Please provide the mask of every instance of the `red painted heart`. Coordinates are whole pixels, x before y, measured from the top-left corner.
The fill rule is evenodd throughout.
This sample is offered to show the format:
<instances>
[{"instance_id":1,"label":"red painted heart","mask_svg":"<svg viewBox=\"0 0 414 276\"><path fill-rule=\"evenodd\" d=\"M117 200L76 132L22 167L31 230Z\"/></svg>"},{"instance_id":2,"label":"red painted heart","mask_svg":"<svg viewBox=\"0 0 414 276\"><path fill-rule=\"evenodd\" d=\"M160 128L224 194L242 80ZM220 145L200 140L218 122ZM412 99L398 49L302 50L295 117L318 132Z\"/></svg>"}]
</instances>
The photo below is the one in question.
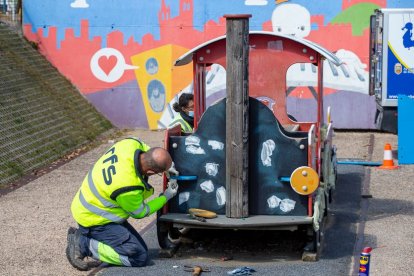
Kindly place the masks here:
<instances>
[{"instance_id":1,"label":"red painted heart","mask_svg":"<svg viewBox=\"0 0 414 276\"><path fill-rule=\"evenodd\" d=\"M101 56L98 61L98 63L100 67L105 73L107 76L112 71L117 63L117 57L113 55L112 55L108 57L106 56Z\"/></svg>"}]
</instances>

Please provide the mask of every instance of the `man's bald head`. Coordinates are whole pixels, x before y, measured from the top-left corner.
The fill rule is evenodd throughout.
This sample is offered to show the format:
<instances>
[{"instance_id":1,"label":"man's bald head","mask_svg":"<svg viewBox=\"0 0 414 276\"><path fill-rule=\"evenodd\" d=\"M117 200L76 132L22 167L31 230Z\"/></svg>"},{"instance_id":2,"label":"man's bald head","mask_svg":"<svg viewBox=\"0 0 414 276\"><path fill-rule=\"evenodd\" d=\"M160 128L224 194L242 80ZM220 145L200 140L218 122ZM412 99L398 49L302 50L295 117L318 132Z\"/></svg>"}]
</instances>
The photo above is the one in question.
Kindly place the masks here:
<instances>
[{"instance_id":1,"label":"man's bald head","mask_svg":"<svg viewBox=\"0 0 414 276\"><path fill-rule=\"evenodd\" d=\"M172 159L169 153L164 149L159 147L155 147L142 154L140 159L141 165L142 173L149 175L156 173L160 173L166 171L171 167L172 163Z\"/></svg>"}]
</instances>

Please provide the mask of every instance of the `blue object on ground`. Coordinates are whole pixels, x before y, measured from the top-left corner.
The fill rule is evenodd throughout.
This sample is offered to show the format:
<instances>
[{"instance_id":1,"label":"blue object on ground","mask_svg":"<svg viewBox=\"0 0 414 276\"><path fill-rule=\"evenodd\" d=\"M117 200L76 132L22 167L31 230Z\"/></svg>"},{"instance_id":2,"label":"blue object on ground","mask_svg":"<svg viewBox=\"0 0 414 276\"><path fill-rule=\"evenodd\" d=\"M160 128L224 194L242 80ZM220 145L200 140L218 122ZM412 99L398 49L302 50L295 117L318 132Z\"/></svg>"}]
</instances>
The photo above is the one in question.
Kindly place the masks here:
<instances>
[{"instance_id":1,"label":"blue object on ground","mask_svg":"<svg viewBox=\"0 0 414 276\"><path fill-rule=\"evenodd\" d=\"M197 176L193 175L180 175L176 176L172 176L169 178L174 179L181 181L186 181L197 180Z\"/></svg>"},{"instance_id":2,"label":"blue object on ground","mask_svg":"<svg viewBox=\"0 0 414 276\"><path fill-rule=\"evenodd\" d=\"M253 269L248 267L243 267L235 269L231 271L228 271L227 274L229 275L252 275L253 272L255 272L257 271Z\"/></svg>"},{"instance_id":3,"label":"blue object on ground","mask_svg":"<svg viewBox=\"0 0 414 276\"><path fill-rule=\"evenodd\" d=\"M359 160L343 160L339 161L338 159L337 164L348 165L354 165L371 166L380 166L383 164L380 162L369 161Z\"/></svg>"}]
</instances>

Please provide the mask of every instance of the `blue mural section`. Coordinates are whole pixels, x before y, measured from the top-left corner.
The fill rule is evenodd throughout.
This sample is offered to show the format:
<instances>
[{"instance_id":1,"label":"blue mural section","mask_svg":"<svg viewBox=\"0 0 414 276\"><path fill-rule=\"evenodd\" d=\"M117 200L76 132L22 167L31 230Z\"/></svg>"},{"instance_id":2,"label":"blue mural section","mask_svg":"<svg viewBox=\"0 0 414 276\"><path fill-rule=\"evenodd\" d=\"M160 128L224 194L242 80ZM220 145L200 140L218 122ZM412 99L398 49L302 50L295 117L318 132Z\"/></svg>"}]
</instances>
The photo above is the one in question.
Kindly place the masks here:
<instances>
[{"instance_id":1,"label":"blue mural section","mask_svg":"<svg viewBox=\"0 0 414 276\"><path fill-rule=\"evenodd\" d=\"M80 35L80 21L87 18L91 27L89 32L90 38L98 36L103 38L103 43L102 48L106 46L104 39L109 33L117 30L121 31L126 39L132 36L136 41L140 42L142 37L148 33L152 34L156 39L159 39L158 12L161 6L161 1L132 1L110 0L87 0L88 7L72 7L70 3L75 3L78 1L70 0L59 1L43 0L31 0L24 3L25 7L23 17L23 24L31 24L34 32L38 28L44 28L47 35L47 27L54 26L63 28L58 28L58 43L64 39L64 28L73 27L75 34ZM166 1L169 2L176 2L175 7L178 1Z\"/></svg>"},{"instance_id":2,"label":"blue mural section","mask_svg":"<svg viewBox=\"0 0 414 276\"><path fill-rule=\"evenodd\" d=\"M414 6L413 1L411 0L388 0L387 3L387 8L413 8Z\"/></svg>"},{"instance_id":3,"label":"blue mural section","mask_svg":"<svg viewBox=\"0 0 414 276\"><path fill-rule=\"evenodd\" d=\"M158 15L162 2L158 1L94 0L80 1L86 3L88 6L79 6L73 5L77 0L56 1L52 0L33 0L24 2L23 24L32 24L33 32L38 28L44 28L47 35L48 26L67 27L73 27L77 35L80 31L80 20L88 19L92 27L90 31L90 37L98 36L105 37L108 33L118 30L122 32L125 38L131 37L140 42L143 35L149 33L159 40ZM253 14L250 23L251 29L258 30L266 20L270 18L275 5L274 1L268 0L266 5L246 5L247 1L241 0L212 0L208 1L202 0L194 0L194 28L199 30L203 29L205 23L210 20L216 21L225 13L244 13ZM312 14L324 14L325 23L330 22L341 10L342 1L334 1L318 0L292 0L287 2L297 4L305 7ZM386 6L390 8L404 8L413 7L412 0L389 0ZM164 0L165 4L170 7L170 17L176 17L179 12L179 0ZM64 38L64 29L60 28L58 34L58 42Z\"/></svg>"}]
</instances>

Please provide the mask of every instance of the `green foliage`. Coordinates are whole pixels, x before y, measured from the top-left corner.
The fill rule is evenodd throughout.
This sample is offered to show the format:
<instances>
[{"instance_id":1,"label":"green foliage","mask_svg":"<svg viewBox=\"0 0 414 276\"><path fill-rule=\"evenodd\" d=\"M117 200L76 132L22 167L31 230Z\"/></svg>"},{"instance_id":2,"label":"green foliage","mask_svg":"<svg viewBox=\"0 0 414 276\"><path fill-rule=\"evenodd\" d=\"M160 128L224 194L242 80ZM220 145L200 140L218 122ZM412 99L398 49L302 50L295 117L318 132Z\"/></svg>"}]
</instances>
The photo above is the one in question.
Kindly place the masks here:
<instances>
[{"instance_id":1,"label":"green foliage","mask_svg":"<svg viewBox=\"0 0 414 276\"><path fill-rule=\"evenodd\" d=\"M8 183L35 169L42 167L72 151L94 140L99 135L112 127L111 123L98 113L66 78L60 75L58 71L39 53L33 49L36 44L30 43L9 29L0 25L0 53L1 57L0 68L0 92L2 96L0 100L0 186Z\"/></svg>"},{"instance_id":2,"label":"green foliage","mask_svg":"<svg viewBox=\"0 0 414 276\"><path fill-rule=\"evenodd\" d=\"M5 165L5 167L9 170L11 174L14 174L18 176L22 176L24 171L24 169L16 162L7 161Z\"/></svg>"}]
</instances>

